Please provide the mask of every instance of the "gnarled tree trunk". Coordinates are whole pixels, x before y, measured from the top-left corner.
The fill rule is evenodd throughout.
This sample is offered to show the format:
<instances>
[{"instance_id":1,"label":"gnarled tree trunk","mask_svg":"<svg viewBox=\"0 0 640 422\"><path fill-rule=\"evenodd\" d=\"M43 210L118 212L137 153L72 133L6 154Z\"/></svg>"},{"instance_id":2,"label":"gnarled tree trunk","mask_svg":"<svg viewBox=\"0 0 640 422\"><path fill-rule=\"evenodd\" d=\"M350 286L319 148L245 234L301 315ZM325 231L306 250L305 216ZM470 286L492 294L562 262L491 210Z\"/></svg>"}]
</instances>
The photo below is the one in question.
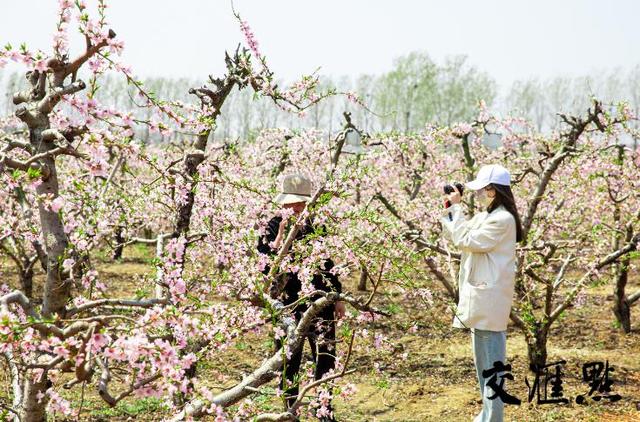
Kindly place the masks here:
<instances>
[{"instance_id":1,"label":"gnarled tree trunk","mask_svg":"<svg viewBox=\"0 0 640 422\"><path fill-rule=\"evenodd\" d=\"M59 196L59 184L56 166L56 158L60 155L71 155L77 157L84 157L71 144L75 137L82 134L87 129L70 127L62 131L51 128L49 116L64 95L72 95L84 89L86 85L80 80L75 81L75 76L79 68L92 56L108 43L106 39L94 46L87 40L87 50L72 62L68 61L66 57L56 57L47 61L47 71L32 70L26 73L26 78L29 83L28 89L13 94L13 103L18 106L15 115L27 125L29 136L28 144L15 143L16 147L22 148L30 154L30 159L23 161L4 156L3 161L6 166L15 170L37 172L41 182L36 188L38 196L38 209L44 253L41 259L46 262L46 274L42 299L42 309L40 313L43 318L65 317L66 307L70 297L71 281L68 271L61 267L65 258L75 258L74 254L68 250L69 241L64 229L64 225L61 213L52 210L49 202ZM30 369L19 375L19 381L23 384L16 404L21 422L45 421L48 400L45 393L51 384L46 371L34 381L34 371ZM40 356L39 352L30 359L30 364L42 364L38 360ZM65 80L72 75L72 81L65 86ZM115 37L115 32L109 31L109 38ZM17 388L14 375L14 390Z\"/></svg>"},{"instance_id":2,"label":"gnarled tree trunk","mask_svg":"<svg viewBox=\"0 0 640 422\"><path fill-rule=\"evenodd\" d=\"M542 368L546 363L548 354L547 351L548 328L536 328L533 333L530 333L526 335L528 361L530 370L535 372L537 368Z\"/></svg>"}]
</instances>

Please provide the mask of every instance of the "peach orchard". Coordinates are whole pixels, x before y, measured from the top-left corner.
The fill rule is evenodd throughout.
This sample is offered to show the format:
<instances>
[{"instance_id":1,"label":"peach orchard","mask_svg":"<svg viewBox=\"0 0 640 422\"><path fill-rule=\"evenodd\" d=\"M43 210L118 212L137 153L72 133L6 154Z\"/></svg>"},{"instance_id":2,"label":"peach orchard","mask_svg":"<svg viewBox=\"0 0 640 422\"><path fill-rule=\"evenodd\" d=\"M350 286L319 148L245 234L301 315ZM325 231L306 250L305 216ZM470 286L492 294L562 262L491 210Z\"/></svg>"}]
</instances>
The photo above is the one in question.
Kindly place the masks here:
<instances>
[{"instance_id":1,"label":"peach orchard","mask_svg":"<svg viewBox=\"0 0 640 422\"><path fill-rule=\"evenodd\" d=\"M11 381L11 401L1 404L5 417L23 421L41 421L54 414L76 416L83 411L69 402L69 391L90 388L109 406L140 397L163 398L173 421L211 414L219 420L294 420L297 414L322 412L332 394L346 396L354 392L351 375L355 341L390 348L394 341L375 330L374 320L392 317L375 305L378 295L392 291L419 298L426 308L437 302L456 307L458 291L457 273L460 254L442 239L438 219L443 213L442 185L472 179L481 163L498 162L510 169L527 240L517 247L516 295L510 320L526 337L531 366L546 363L549 328L564 314L580 304L586 288L609 281L616 301L612 314L624 331L630 331L632 306L638 302L640 292L626 291L628 274L637 269L637 245L640 238L640 153L619 141L638 135L630 124L636 117L626 104L604 104L595 99L583 115L563 116L562 131L538 134L526 120L495 116L480 102L476 119L449 127L427 125L418 133L361 134L366 152L352 155L344 149L346 134L359 128L346 113L344 130L328 139L324 133L286 128L265 129L254 141L214 140L216 120L230 91L241 88L272 99L273 106L300 114L329 96L344 95L362 108L367 106L353 93L319 89L317 76L309 75L287 88L279 87L247 22L236 15L247 45L225 55L226 74L214 75L191 90L192 103L156 98L120 59L124 44L107 22L105 1L99 1L95 13L82 1L60 0L58 21L52 45L42 50L6 45L0 53L0 66L13 61L25 67L24 89L14 93L15 115L0 120L0 163L2 183L0 250L20 277L0 282L0 350L4 369ZM318 382L304 372L297 402L283 413L269 413L253 398L278 377L292 350L299 348L315 315L338 300L348 303L348 315L340 321L337 368ZM271 215L282 212L271 201L284 174L302 170L314 179L315 195L272 261L256 252L256 243ZM223 389L213 387L199 369L217 355L235 352L229 344L249 334L285 339L283 348ZM137 290L120 297L121 290L105 281L93 262L96 251L107 251L114 261L136 243L154 250L153 276L136 279ZM137 89L136 103L155 112L151 120L101 105L97 99L103 75L116 74ZM264 293L283 271L298 272L309 308L298 323L278 300ZM326 256L335 258L340 279L356 278L366 294L314 292L310 282L315 267ZM292 243L303 218L310 215L328 228L327 237ZM145 144L136 139L136 130L145 126L157 134L181 133L181 142ZM69 57L69 31L81 31L87 43L82 55ZM501 134L501 147L491 149L481 140L495 133ZM430 330L429 321L416 319L410 330ZM470 214L479 210L472 198L463 201ZM261 271L269 263L271 270L266 277ZM42 273L42 284L33 282Z\"/></svg>"}]
</instances>

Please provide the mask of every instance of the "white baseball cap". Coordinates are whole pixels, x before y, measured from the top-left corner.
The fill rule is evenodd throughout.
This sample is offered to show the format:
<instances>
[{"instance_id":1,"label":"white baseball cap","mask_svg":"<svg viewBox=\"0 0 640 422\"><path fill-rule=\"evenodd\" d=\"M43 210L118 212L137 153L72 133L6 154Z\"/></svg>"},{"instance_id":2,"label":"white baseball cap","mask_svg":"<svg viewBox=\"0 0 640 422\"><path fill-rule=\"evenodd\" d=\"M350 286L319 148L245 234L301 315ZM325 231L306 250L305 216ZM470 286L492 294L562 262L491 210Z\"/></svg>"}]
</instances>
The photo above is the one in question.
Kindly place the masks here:
<instances>
[{"instance_id":1,"label":"white baseball cap","mask_svg":"<svg viewBox=\"0 0 640 422\"><path fill-rule=\"evenodd\" d=\"M476 176L475 180L466 183L465 186L472 190L479 190L492 183L496 184L509 186L511 178L507 169L498 164L491 164L481 167Z\"/></svg>"}]
</instances>

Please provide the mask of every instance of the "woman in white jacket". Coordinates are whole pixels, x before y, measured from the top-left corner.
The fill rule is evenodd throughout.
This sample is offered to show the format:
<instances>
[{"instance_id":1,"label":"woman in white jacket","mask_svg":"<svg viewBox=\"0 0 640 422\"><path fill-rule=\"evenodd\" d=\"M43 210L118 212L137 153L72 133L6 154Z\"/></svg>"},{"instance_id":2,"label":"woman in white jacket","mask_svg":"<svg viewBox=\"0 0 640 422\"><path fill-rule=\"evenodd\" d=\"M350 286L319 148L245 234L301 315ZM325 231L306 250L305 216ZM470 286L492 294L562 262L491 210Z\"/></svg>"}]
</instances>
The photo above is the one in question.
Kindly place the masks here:
<instances>
[{"instance_id":1,"label":"woman in white jacket","mask_svg":"<svg viewBox=\"0 0 640 422\"><path fill-rule=\"evenodd\" d=\"M513 299L516 264L515 246L522 240L522 226L510 185L510 173L501 165L486 165L480 169L475 180L466 183L466 187L472 190L484 210L468 220L462 208L460 191L456 190L448 195L449 205L440 220L446 236L461 253L460 271L458 280L459 300L453 322L454 328L471 328L472 344L477 376L483 403L482 411L473 422L503 422L504 403L486 383L490 377L484 377L482 371L493 368L494 362L499 361L506 364L506 331ZM499 383L500 374L496 374Z\"/></svg>"}]
</instances>

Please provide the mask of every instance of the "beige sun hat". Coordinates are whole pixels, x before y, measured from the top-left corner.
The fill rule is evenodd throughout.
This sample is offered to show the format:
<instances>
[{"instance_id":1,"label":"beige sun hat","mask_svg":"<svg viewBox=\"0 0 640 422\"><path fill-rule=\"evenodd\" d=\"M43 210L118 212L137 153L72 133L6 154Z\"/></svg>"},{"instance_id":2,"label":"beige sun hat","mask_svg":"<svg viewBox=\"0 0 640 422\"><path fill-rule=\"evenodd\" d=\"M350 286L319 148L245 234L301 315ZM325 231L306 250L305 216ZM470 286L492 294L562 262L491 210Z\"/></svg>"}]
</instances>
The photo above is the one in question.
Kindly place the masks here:
<instances>
[{"instance_id":1,"label":"beige sun hat","mask_svg":"<svg viewBox=\"0 0 640 422\"><path fill-rule=\"evenodd\" d=\"M284 177L281 186L281 191L274 200L277 204L287 204L299 202L307 202L311 199L312 191L312 184L309 178L301 174L292 174Z\"/></svg>"}]
</instances>

